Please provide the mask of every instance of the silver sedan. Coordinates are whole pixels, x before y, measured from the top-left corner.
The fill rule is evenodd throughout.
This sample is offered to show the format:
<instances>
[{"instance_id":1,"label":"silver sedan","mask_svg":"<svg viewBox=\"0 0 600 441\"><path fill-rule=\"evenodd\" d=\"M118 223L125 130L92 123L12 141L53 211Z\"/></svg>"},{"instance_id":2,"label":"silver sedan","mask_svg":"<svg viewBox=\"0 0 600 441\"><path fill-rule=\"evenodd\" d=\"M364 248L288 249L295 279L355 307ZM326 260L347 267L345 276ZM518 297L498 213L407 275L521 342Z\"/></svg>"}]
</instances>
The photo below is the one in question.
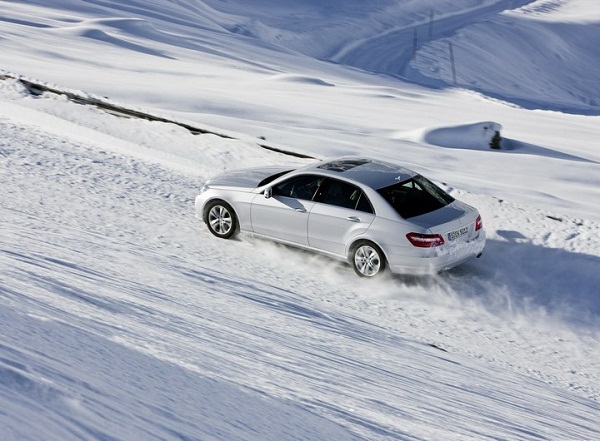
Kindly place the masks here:
<instances>
[{"instance_id":1,"label":"silver sedan","mask_svg":"<svg viewBox=\"0 0 600 441\"><path fill-rule=\"evenodd\" d=\"M429 274L447 270L482 254L486 241L480 214L476 209L455 199L423 176L396 164L365 158L340 158L312 164L298 169L286 167L266 167L225 172L207 181L195 201L196 216L205 222L210 232L220 238L230 238L242 231L290 245L326 254L349 262L360 277L376 277L388 269L395 273L414 274Z\"/></svg>"}]
</instances>

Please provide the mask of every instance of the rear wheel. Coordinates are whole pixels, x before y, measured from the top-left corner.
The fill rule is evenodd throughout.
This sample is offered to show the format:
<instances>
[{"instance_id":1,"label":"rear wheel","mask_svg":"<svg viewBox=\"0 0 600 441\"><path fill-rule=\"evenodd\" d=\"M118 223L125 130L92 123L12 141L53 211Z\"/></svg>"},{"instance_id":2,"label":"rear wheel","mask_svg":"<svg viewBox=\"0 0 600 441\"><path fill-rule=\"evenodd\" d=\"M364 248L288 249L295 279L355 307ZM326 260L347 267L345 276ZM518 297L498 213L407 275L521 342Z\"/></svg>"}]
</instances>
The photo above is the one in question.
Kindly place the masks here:
<instances>
[{"instance_id":1,"label":"rear wheel","mask_svg":"<svg viewBox=\"0 0 600 441\"><path fill-rule=\"evenodd\" d=\"M370 278L376 277L384 273L386 267L385 256L379 247L373 243L368 241L361 241L352 247L350 262L354 270L358 276Z\"/></svg>"},{"instance_id":2,"label":"rear wheel","mask_svg":"<svg viewBox=\"0 0 600 441\"><path fill-rule=\"evenodd\" d=\"M228 239L234 236L238 230L238 221L234 211L229 204L219 199L208 204L206 211L205 221L210 232L217 237L225 239Z\"/></svg>"}]
</instances>

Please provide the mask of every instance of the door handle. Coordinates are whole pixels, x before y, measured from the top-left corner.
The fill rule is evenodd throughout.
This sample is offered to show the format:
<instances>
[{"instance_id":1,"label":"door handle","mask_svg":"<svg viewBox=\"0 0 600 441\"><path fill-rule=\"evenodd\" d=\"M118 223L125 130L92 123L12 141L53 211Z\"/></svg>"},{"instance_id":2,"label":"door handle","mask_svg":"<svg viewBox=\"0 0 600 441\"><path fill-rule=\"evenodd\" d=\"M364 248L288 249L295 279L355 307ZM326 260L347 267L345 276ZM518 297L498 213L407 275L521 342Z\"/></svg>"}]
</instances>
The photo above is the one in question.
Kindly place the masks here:
<instances>
[{"instance_id":1,"label":"door handle","mask_svg":"<svg viewBox=\"0 0 600 441\"><path fill-rule=\"evenodd\" d=\"M345 219L352 221L353 222L360 222L360 218L359 218L355 216L350 216Z\"/></svg>"},{"instance_id":2,"label":"door handle","mask_svg":"<svg viewBox=\"0 0 600 441\"><path fill-rule=\"evenodd\" d=\"M294 210L301 213L305 213L306 211L306 209L304 208L295 208Z\"/></svg>"}]
</instances>

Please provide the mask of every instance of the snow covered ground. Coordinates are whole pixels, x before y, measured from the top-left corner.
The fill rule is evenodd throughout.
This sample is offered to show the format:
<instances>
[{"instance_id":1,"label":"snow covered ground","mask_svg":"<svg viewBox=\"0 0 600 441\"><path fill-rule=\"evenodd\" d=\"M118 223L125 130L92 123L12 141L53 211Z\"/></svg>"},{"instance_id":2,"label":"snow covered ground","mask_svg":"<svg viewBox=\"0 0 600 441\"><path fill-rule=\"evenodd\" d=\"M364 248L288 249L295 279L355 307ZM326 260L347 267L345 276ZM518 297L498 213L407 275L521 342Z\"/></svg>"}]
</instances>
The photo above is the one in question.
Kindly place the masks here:
<instances>
[{"instance_id":1,"label":"snow covered ground","mask_svg":"<svg viewBox=\"0 0 600 441\"><path fill-rule=\"evenodd\" d=\"M600 153L597 148L600 86L594 78L599 66L600 6L595 0L361 2L285 1L144 1L0 1L0 68L7 72L186 122L216 128L233 136L193 135L178 125L122 118L50 93L35 98L14 78L0 83L0 440L335 440L600 439ZM205 179L228 167L309 162L260 148L257 137L316 158L357 153L405 162L480 210L489 239L484 258L431 278L390 277L377 282L358 280L349 268L330 260L243 236L234 241L215 240L193 216L193 200ZM484 128L501 125L502 150L490 150ZM453 87L446 51L451 41L456 52L458 87ZM410 41L394 51L399 37Z\"/></svg>"}]
</instances>

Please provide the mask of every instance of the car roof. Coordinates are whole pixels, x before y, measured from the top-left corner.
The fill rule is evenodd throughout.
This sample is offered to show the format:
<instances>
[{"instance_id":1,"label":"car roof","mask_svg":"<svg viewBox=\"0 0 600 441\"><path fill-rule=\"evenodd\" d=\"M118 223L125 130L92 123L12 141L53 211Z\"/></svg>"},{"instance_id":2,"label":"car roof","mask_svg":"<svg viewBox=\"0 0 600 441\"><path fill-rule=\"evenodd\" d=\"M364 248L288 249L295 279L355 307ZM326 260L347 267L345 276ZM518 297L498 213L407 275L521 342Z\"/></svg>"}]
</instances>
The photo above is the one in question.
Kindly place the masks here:
<instances>
[{"instance_id":1,"label":"car roof","mask_svg":"<svg viewBox=\"0 0 600 441\"><path fill-rule=\"evenodd\" d=\"M315 171L333 177L340 177L355 181L375 189L383 188L406 180L418 174L411 170L393 163L364 157L341 157L343 158L330 159L310 166L304 169L305 172L310 171Z\"/></svg>"}]
</instances>

